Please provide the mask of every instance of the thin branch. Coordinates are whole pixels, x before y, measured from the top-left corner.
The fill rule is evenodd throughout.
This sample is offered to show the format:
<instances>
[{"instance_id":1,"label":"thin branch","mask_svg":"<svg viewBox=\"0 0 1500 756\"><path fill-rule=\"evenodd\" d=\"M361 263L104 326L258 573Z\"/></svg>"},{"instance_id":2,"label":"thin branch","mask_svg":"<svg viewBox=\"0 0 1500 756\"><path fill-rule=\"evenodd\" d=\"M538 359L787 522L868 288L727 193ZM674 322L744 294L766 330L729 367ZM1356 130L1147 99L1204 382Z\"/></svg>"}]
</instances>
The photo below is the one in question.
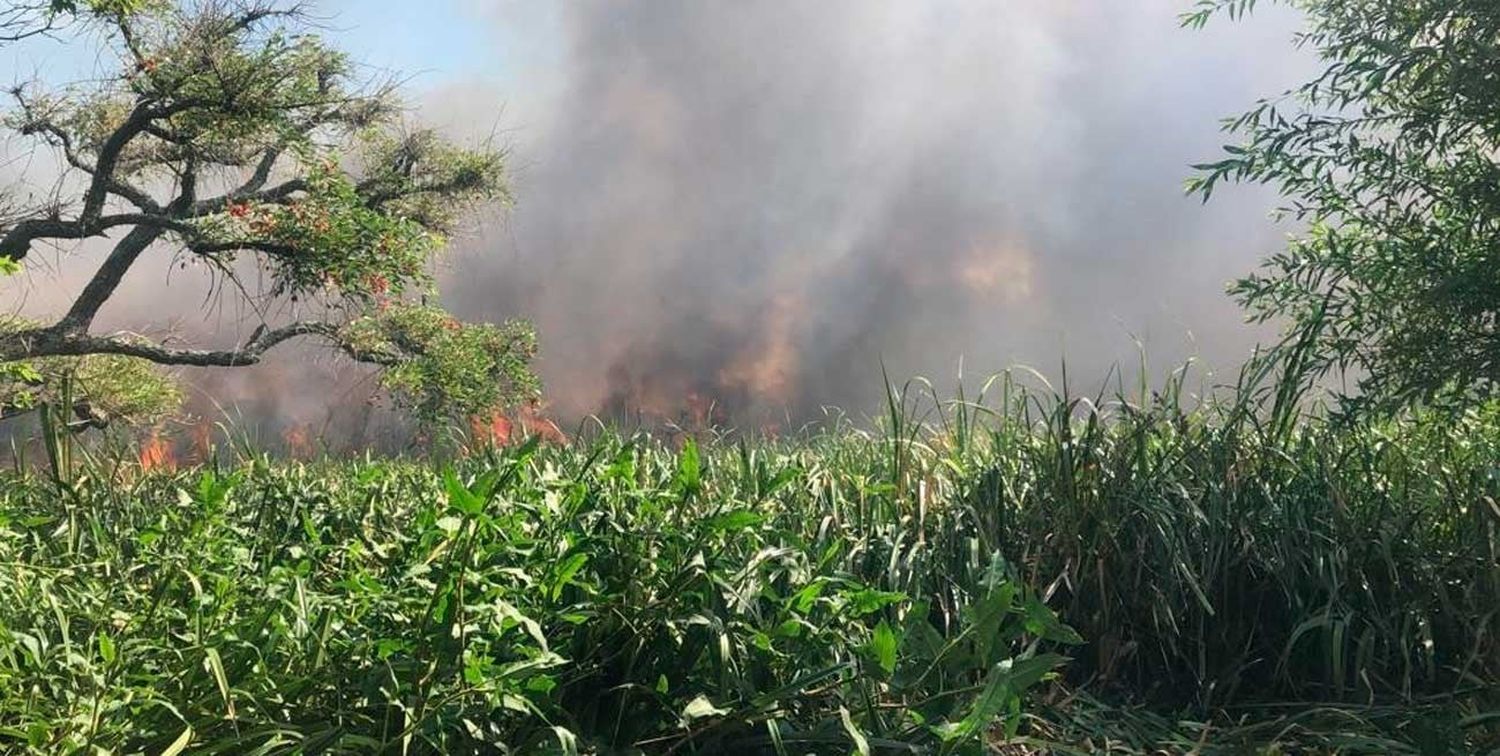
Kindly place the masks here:
<instances>
[{"instance_id":1,"label":"thin branch","mask_svg":"<svg viewBox=\"0 0 1500 756\"><path fill-rule=\"evenodd\" d=\"M308 191L308 182L302 178L293 178L272 187L262 189L255 185L253 181L226 194L197 202L187 214L188 217L197 218L223 211L229 205L241 202L268 203L284 203L297 194Z\"/></svg>"},{"instance_id":2,"label":"thin branch","mask_svg":"<svg viewBox=\"0 0 1500 756\"><path fill-rule=\"evenodd\" d=\"M295 254L297 250L295 246L252 239L243 239L239 240L219 241L212 242L187 240L184 245L189 251L202 255L214 255L229 252L251 251L280 256L289 256Z\"/></svg>"},{"instance_id":3,"label":"thin branch","mask_svg":"<svg viewBox=\"0 0 1500 756\"><path fill-rule=\"evenodd\" d=\"M52 12L51 3L13 3L10 8L0 12L0 42L15 42L50 33L58 28L59 15Z\"/></svg>"},{"instance_id":4,"label":"thin branch","mask_svg":"<svg viewBox=\"0 0 1500 756\"><path fill-rule=\"evenodd\" d=\"M271 329L262 324L242 346L235 349L213 350L169 347L132 336L98 336L82 333L72 333L53 327L12 334L0 339L0 360L17 357L78 356L97 354L110 354L140 358L160 365L200 367L236 367L259 363L270 349L295 338L307 336L320 337L357 361L382 365L392 365L396 360L390 355L357 350L342 339L339 324L320 321L301 321Z\"/></svg>"},{"instance_id":5,"label":"thin branch","mask_svg":"<svg viewBox=\"0 0 1500 756\"><path fill-rule=\"evenodd\" d=\"M92 177L97 177L95 166L88 163L78 152L70 134L60 126L36 112L34 104L27 101L21 91L15 89L12 94L27 117L27 121L19 127L19 133L23 135L41 134L45 141L50 141L58 148L69 165L88 174ZM105 176L105 190L130 202L145 212L160 211L160 206L148 193L115 176Z\"/></svg>"},{"instance_id":6,"label":"thin branch","mask_svg":"<svg viewBox=\"0 0 1500 756\"><path fill-rule=\"evenodd\" d=\"M461 176L442 181L423 183L415 183L382 190L381 185L389 182L378 180L368 180L360 183L356 188L369 208L378 209L386 203L409 197L425 194L446 194L470 188L474 182L470 177Z\"/></svg>"}]
</instances>

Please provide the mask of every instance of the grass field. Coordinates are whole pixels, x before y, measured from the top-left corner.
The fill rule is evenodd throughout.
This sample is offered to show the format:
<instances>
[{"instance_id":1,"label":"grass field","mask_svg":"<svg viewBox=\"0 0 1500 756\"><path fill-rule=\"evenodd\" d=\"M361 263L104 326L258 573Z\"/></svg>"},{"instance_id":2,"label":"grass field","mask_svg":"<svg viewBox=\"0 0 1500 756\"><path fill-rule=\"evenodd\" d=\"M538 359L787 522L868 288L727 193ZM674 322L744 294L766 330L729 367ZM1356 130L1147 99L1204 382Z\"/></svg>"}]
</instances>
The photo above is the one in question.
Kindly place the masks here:
<instances>
[{"instance_id":1,"label":"grass field","mask_svg":"<svg viewBox=\"0 0 1500 756\"><path fill-rule=\"evenodd\" d=\"M1288 392L1247 379L1218 401L1189 401L1180 374L1151 394L1087 400L998 380L982 397L935 402L917 386L897 393L879 431L835 423L788 438L590 434L569 444L491 448L460 458L289 462L243 453L215 466L143 473L131 458L82 455L69 476L11 473L0 479L0 751L42 753L766 753L1481 753L1500 748L1500 411L1336 424L1300 411Z\"/></svg>"}]
</instances>

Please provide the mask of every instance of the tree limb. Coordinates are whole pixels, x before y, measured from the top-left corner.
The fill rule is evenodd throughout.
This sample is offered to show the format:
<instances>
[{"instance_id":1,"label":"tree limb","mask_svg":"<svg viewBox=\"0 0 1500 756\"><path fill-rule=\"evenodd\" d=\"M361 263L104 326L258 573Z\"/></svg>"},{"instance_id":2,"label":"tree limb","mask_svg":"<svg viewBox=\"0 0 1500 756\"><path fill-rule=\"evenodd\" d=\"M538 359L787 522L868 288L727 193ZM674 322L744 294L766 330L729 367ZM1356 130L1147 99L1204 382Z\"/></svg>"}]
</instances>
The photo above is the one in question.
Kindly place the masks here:
<instances>
[{"instance_id":1,"label":"tree limb","mask_svg":"<svg viewBox=\"0 0 1500 756\"><path fill-rule=\"evenodd\" d=\"M95 166L91 165L78 153L71 137L67 131L52 121L34 112L34 106L26 101L21 92L13 92L21 107L27 114L27 121L18 130L22 135L39 134L50 138L60 150L66 162L72 167L92 176L96 175ZM157 212L161 209L158 203L146 192L115 176L109 176L105 178L107 191L129 201L144 212Z\"/></svg>"},{"instance_id":2,"label":"tree limb","mask_svg":"<svg viewBox=\"0 0 1500 756\"><path fill-rule=\"evenodd\" d=\"M241 202L270 203L283 203L298 193L305 192L309 188L306 180L302 178L293 178L275 186L263 189L251 182L226 194L196 202L187 215L195 218L213 214L222 211L230 205Z\"/></svg>"},{"instance_id":3,"label":"tree limb","mask_svg":"<svg viewBox=\"0 0 1500 756\"><path fill-rule=\"evenodd\" d=\"M382 365L394 364L395 358L386 354L360 351L343 341L339 324L320 321L300 321L275 328L260 326L243 345L235 349L213 350L169 347L135 337L123 336L100 336L66 331L56 326L11 334L0 339L0 361L53 356L82 356L94 354L110 354L141 358L160 365L200 367L239 367L258 363L271 348L304 335L320 337L357 361Z\"/></svg>"},{"instance_id":4,"label":"tree limb","mask_svg":"<svg viewBox=\"0 0 1500 756\"><path fill-rule=\"evenodd\" d=\"M88 222L81 218L70 220L51 218L27 218L15 224L0 239L0 256L20 261L27 255L32 242L44 239L77 240L101 235L109 229L125 226L148 227L164 230L171 230L186 234L194 233L195 229L184 221L151 213L122 213L100 217Z\"/></svg>"},{"instance_id":5,"label":"tree limb","mask_svg":"<svg viewBox=\"0 0 1500 756\"><path fill-rule=\"evenodd\" d=\"M156 226L138 225L131 230L114 248L58 325L65 331L82 333L86 331L100 308L114 292L125 275L143 251L161 235L162 230Z\"/></svg>"}]
</instances>

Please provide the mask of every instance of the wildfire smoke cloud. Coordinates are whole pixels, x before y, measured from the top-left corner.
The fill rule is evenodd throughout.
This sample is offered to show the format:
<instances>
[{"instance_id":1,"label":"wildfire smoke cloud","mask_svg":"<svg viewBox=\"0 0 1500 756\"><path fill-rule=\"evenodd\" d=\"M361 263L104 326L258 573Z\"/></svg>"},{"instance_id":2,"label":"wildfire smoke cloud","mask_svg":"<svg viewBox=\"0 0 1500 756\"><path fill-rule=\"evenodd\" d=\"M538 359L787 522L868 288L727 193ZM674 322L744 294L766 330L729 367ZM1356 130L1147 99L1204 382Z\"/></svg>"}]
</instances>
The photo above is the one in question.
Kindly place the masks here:
<instances>
[{"instance_id":1,"label":"wildfire smoke cloud","mask_svg":"<svg viewBox=\"0 0 1500 756\"><path fill-rule=\"evenodd\" d=\"M467 319L531 318L539 327L548 416L567 428L587 413L701 424L813 419L829 404L858 413L879 407L881 364L894 376L949 377L961 357L971 375L1025 362L1050 372L1063 357L1082 380L1135 357L1131 334L1146 341L1154 363L1173 363L1192 351L1220 369L1232 368L1256 338L1221 287L1282 241L1265 216L1274 199L1257 190L1240 190L1205 208L1181 195L1189 164L1219 150L1218 119L1308 76L1312 60L1261 52L1284 47L1298 20L1295 11L1269 5L1253 23L1190 32L1177 28L1181 0L1118 3L1083 0L934 0L918 3L662 0L658 2L495 0L482 6L507 65L505 72L467 71L439 81L418 78L421 121L481 137L500 127L511 147L516 209L458 243L441 285L447 305ZM255 369L188 374L200 415L218 421L220 404L263 425L270 439L300 427L327 446L378 446L394 427L368 408L369 376L286 350ZM138 330L188 313L163 313L159 269L130 276L100 326ZM53 311L89 270L87 260L27 294L26 309ZM250 326L228 312L209 340L236 344ZM171 280L183 303L198 301L185 274Z\"/></svg>"},{"instance_id":2,"label":"wildfire smoke cloud","mask_svg":"<svg viewBox=\"0 0 1500 756\"><path fill-rule=\"evenodd\" d=\"M879 364L895 375L949 375L960 356L974 369L996 370L1021 361L1049 368L1066 354L1072 371L1087 374L1132 356L1130 334L1156 336L1155 359L1176 360L1189 350L1231 368L1256 336L1242 326L1221 285L1278 243L1278 232L1263 219L1270 199L1250 190L1204 209L1180 195L1188 164L1218 148L1217 119L1293 80L1310 64L1301 59L1266 61L1255 50L1286 41L1297 17L1274 10L1253 25L1195 33L1177 29L1175 0L1134 3L944 0L927 3L678 1L626 3L600 1L565 4L512 1L494 10L497 29L551 29L547 66L524 70L501 96L480 85L444 89L430 111L456 122L485 119L451 104L506 101L516 146L519 206L503 229L470 246L450 277L451 304L472 317L534 317L543 338L543 369L551 399L562 417L594 412L691 420L696 413L736 418L756 409L805 419L829 403L860 411L880 399Z\"/></svg>"}]
</instances>

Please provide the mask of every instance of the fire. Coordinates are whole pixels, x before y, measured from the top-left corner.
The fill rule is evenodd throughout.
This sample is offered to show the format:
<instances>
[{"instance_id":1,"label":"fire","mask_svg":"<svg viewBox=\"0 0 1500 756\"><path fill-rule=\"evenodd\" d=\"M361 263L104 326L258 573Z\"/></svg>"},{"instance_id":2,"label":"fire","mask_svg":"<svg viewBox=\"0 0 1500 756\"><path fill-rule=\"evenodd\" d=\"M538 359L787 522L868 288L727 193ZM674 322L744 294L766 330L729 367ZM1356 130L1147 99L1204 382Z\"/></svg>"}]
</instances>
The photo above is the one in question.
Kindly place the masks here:
<instances>
[{"instance_id":1,"label":"fire","mask_svg":"<svg viewBox=\"0 0 1500 756\"><path fill-rule=\"evenodd\" d=\"M153 429L150 435L141 446L138 459L141 469L147 472L160 470L167 471L176 470L178 463L173 447L161 436L159 429Z\"/></svg>"},{"instance_id":2,"label":"fire","mask_svg":"<svg viewBox=\"0 0 1500 756\"><path fill-rule=\"evenodd\" d=\"M518 409L512 417L499 410L494 411L489 417L476 416L469 419L472 442L478 446L490 445L503 446L517 440L517 429L521 436L538 436L545 442L563 445L569 440L555 422L545 416L545 406L538 403L531 403Z\"/></svg>"},{"instance_id":3,"label":"fire","mask_svg":"<svg viewBox=\"0 0 1500 756\"><path fill-rule=\"evenodd\" d=\"M557 425L554 421L544 416L545 407L538 403L531 403L521 408L518 415L521 424L527 434L540 437L543 441L560 445L568 444L568 438Z\"/></svg>"},{"instance_id":4,"label":"fire","mask_svg":"<svg viewBox=\"0 0 1500 756\"><path fill-rule=\"evenodd\" d=\"M190 432L193 457L197 462L206 462L213 456L213 447L212 443L213 425L205 419L201 419L192 425Z\"/></svg>"},{"instance_id":5,"label":"fire","mask_svg":"<svg viewBox=\"0 0 1500 756\"><path fill-rule=\"evenodd\" d=\"M488 445L502 446L509 443L513 430L513 423L505 414L497 410L491 413L490 417L475 416L470 418L471 437L474 443L481 446Z\"/></svg>"},{"instance_id":6,"label":"fire","mask_svg":"<svg viewBox=\"0 0 1500 756\"><path fill-rule=\"evenodd\" d=\"M282 437L288 452L293 458L304 459L313 456L313 447L306 424L300 424L289 427L283 432Z\"/></svg>"},{"instance_id":7,"label":"fire","mask_svg":"<svg viewBox=\"0 0 1500 756\"><path fill-rule=\"evenodd\" d=\"M755 401L772 405L788 403L795 391L794 383L799 365L797 325L804 317L804 307L800 301L787 294L775 298L770 304L763 323L764 329L751 347L742 351L719 372L718 381L720 387L729 391L746 393Z\"/></svg>"}]
</instances>

